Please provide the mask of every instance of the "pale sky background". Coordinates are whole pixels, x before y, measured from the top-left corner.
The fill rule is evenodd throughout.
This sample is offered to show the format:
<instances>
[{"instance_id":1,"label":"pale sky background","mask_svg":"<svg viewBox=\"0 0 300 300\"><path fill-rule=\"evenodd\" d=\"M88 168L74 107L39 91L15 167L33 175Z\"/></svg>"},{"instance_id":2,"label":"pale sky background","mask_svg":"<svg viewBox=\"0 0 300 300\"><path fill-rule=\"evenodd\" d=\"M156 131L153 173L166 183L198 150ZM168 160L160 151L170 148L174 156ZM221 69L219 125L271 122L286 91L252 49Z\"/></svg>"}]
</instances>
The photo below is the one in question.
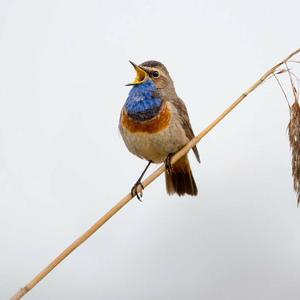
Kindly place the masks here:
<instances>
[{"instance_id":1,"label":"pale sky background","mask_svg":"<svg viewBox=\"0 0 300 300\"><path fill-rule=\"evenodd\" d=\"M139 63L151 59L162 61L169 69L178 93L187 105L194 130L196 134L207 125L266 70L300 46L299 1L108 1L24 1L0 0L0 236L1 244L0 267L0 299L7 299L30 280L70 243L87 229L128 192L146 163L128 152L117 129L119 113L129 91L124 85L132 80L134 75L129 59ZM193 172L199 188L199 197L170 197L166 194L163 176L154 182L144 193L143 203L133 200L26 296L30 300L78 299L179 300L300 299L300 210L296 208L296 197L292 187L291 160L286 127L289 120L288 108L280 90L273 79L256 91L200 143L201 165L190 155Z\"/></svg>"}]
</instances>

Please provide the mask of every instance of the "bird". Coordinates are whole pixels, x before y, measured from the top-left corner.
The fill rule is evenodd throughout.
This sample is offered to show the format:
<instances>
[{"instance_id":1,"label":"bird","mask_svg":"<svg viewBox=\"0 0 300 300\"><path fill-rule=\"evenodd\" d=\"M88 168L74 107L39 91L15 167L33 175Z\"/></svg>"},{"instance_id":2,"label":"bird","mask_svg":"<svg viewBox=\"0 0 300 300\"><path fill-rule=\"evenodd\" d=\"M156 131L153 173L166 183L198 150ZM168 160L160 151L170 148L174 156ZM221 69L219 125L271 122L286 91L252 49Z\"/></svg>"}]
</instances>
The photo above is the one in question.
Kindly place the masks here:
<instances>
[{"instance_id":1,"label":"bird","mask_svg":"<svg viewBox=\"0 0 300 300\"><path fill-rule=\"evenodd\" d=\"M132 83L126 84L132 88L121 110L119 121L119 130L126 146L131 153L139 157L148 161L148 163L141 175L131 189L131 195L141 201L142 192L138 193L139 185L141 192L144 188L141 181L151 163L165 163L166 170L165 174L166 188L168 195L176 194L180 196L186 195L196 196L198 192L197 186L193 176L187 154L171 165L171 156L183 147L195 136L190 121L187 109L183 101L177 96L173 81L166 67L160 62L153 60L149 60L138 65L129 60L136 72L136 77ZM200 158L198 150L194 145L193 151L197 160L200 164Z\"/></svg>"}]
</instances>

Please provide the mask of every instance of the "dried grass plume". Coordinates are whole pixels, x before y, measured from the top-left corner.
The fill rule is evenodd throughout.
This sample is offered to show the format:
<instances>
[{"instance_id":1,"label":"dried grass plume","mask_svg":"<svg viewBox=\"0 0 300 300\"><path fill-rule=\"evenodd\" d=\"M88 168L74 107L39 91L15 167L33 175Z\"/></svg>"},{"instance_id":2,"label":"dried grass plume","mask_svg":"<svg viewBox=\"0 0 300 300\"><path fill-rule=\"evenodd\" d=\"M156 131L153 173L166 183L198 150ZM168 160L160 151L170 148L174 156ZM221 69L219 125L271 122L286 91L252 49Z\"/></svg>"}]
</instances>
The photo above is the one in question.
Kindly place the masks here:
<instances>
[{"instance_id":1,"label":"dried grass plume","mask_svg":"<svg viewBox=\"0 0 300 300\"><path fill-rule=\"evenodd\" d=\"M298 208L300 203L300 108L298 100L299 100L299 91L296 87L293 80L292 74L289 68L287 68L290 80L291 87L293 92L294 99L294 103L290 107L290 121L288 127L289 138L292 155L292 172L294 185L294 189L297 194L298 198L297 197L297 202ZM296 77L297 81L299 79Z\"/></svg>"}]
</instances>

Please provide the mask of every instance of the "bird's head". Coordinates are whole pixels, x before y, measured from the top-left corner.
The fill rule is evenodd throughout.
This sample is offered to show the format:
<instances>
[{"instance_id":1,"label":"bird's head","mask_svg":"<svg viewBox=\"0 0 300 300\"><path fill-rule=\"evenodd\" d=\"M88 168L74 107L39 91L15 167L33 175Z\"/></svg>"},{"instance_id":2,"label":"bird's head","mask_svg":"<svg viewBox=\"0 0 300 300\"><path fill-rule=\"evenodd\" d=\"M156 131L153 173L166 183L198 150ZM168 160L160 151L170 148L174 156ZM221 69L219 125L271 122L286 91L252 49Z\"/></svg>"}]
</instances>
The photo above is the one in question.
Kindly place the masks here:
<instances>
[{"instance_id":1,"label":"bird's head","mask_svg":"<svg viewBox=\"0 0 300 300\"><path fill-rule=\"evenodd\" d=\"M165 66L161 63L160 62L151 60L152 61L147 61L139 65L136 64L130 61L130 62L135 69L136 73L136 76L133 82L127 85L137 85L142 84L150 80L155 84L156 88L160 90L164 89L168 90L170 89L174 89L173 82Z\"/></svg>"}]
</instances>

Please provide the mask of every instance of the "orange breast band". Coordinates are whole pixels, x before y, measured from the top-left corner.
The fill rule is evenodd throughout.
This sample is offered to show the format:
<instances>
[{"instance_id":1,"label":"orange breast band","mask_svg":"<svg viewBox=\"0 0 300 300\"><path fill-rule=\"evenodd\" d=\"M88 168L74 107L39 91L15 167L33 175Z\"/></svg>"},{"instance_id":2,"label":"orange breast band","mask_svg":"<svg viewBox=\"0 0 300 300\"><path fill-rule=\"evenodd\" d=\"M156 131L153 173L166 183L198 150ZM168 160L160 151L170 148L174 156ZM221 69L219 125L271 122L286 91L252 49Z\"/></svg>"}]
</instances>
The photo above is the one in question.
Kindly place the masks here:
<instances>
[{"instance_id":1,"label":"orange breast band","mask_svg":"<svg viewBox=\"0 0 300 300\"><path fill-rule=\"evenodd\" d=\"M122 126L125 128L129 131L133 133L139 132L152 133L156 133L164 129L169 126L170 121L171 117L171 113L169 109L167 104L164 104L164 105L158 115L151 119L146 121L137 121L133 119L128 116L125 110L122 111L122 120L121 118Z\"/></svg>"}]
</instances>

